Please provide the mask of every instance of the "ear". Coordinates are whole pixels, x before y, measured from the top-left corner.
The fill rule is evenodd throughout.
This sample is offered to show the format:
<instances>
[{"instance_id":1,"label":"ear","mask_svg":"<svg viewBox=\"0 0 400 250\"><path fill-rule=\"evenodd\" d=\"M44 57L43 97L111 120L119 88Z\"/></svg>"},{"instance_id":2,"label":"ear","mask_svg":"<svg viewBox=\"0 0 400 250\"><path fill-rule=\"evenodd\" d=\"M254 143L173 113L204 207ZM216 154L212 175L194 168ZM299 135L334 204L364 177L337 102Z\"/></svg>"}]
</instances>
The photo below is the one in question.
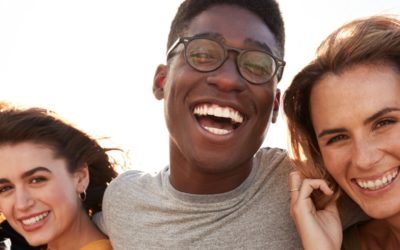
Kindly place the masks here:
<instances>
[{"instance_id":1,"label":"ear","mask_svg":"<svg viewBox=\"0 0 400 250\"><path fill-rule=\"evenodd\" d=\"M157 68L155 74L153 82L153 93L157 100L159 100L163 99L164 95L164 87L166 79L167 73L167 66L162 64L160 64Z\"/></svg>"},{"instance_id":2,"label":"ear","mask_svg":"<svg viewBox=\"0 0 400 250\"><path fill-rule=\"evenodd\" d=\"M87 188L89 184L90 179L89 176L89 171L88 166L85 162L80 168L76 170L74 174L76 191L79 194L85 191Z\"/></svg>"},{"instance_id":3,"label":"ear","mask_svg":"<svg viewBox=\"0 0 400 250\"><path fill-rule=\"evenodd\" d=\"M280 99L281 93L280 89L277 89L276 92L273 105L272 122L273 123L275 123L277 119L279 112Z\"/></svg>"}]
</instances>

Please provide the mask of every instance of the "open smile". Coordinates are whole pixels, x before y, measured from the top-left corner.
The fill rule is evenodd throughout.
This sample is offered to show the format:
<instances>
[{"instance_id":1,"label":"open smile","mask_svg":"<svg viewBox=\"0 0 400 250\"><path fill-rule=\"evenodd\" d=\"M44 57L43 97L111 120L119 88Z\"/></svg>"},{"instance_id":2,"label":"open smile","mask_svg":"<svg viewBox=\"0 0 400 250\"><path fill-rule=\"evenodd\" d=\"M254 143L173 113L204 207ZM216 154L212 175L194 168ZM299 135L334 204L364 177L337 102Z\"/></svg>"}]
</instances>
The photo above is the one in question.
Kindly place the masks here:
<instances>
[{"instance_id":1,"label":"open smile","mask_svg":"<svg viewBox=\"0 0 400 250\"><path fill-rule=\"evenodd\" d=\"M49 212L47 212L49 211L45 212L41 214L25 219L22 219L21 221L23 225L32 225L42 220L48 216Z\"/></svg>"},{"instance_id":2,"label":"open smile","mask_svg":"<svg viewBox=\"0 0 400 250\"><path fill-rule=\"evenodd\" d=\"M370 190L372 191L384 188L393 182L399 174L399 168L394 168L396 169L387 172L378 178L372 179L354 179L355 183L361 188L365 190Z\"/></svg>"},{"instance_id":3,"label":"open smile","mask_svg":"<svg viewBox=\"0 0 400 250\"><path fill-rule=\"evenodd\" d=\"M202 128L211 133L217 135L223 136L232 133L236 129L241 126L245 118L243 114L237 110L231 107L224 106L220 106L216 104L199 104L194 107L193 112L194 115Z\"/></svg>"},{"instance_id":4,"label":"open smile","mask_svg":"<svg viewBox=\"0 0 400 250\"><path fill-rule=\"evenodd\" d=\"M48 211L45 212L29 216L24 217L19 219L20 223L21 221L22 226L25 231L30 232L35 230L41 227L45 222L46 218L48 218L50 212Z\"/></svg>"}]
</instances>

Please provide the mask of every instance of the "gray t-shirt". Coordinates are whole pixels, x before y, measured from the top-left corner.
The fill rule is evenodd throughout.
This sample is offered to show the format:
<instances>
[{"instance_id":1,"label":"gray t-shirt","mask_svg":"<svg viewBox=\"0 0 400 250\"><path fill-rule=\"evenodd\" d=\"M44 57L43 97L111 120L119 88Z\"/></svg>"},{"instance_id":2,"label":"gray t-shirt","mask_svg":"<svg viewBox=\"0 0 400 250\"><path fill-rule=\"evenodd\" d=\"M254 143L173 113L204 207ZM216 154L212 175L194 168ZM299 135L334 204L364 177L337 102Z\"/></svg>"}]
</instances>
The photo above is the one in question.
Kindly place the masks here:
<instances>
[{"instance_id":1,"label":"gray t-shirt","mask_svg":"<svg viewBox=\"0 0 400 250\"><path fill-rule=\"evenodd\" d=\"M288 175L292 167L285 151L278 149L263 148L257 153L254 158L252 171L246 180L235 189L226 193L207 195L198 195L179 192L173 188L169 181L169 167L154 175L137 171L127 171L114 180L107 189L104 198L102 215L95 216L96 224L109 236L115 250L144 249L266 249L280 250L302 249L300 240L290 216L289 208Z\"/></svg>"}]
</instances>

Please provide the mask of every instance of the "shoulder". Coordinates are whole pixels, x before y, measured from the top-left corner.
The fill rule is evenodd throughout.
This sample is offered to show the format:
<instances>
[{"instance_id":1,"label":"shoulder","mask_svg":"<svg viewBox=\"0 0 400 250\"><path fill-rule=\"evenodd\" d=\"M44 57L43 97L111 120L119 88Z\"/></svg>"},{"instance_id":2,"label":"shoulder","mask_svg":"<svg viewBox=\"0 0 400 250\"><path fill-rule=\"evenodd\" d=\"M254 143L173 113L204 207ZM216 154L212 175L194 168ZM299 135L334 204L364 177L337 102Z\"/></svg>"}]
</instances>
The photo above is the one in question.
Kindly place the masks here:
<instances>
[{"instance_id":1,"label":"shoulder","mask_svg":"<svg viewBox=\"0 0 400 250\"><path fill-rule=\"evenodd\" d=\"M107 188L103 197L102 210L101 215L95 215L94 219L96 223L110 238L114 239L115 235L119 235L121 231L127 228L133 229L137 226L135 222L140 215L139 211L153 200L159 202L163 191L163 177L167 172L167 168L161 171L153 174L141 171L133 170L126 171L113 180Z\"/></svg>"},{"instance_id":2,"label":"shoulder","mask_svg":"<svg viewBox=\"0 0 400 250\"><path fill-rule=\"evenodd\" d=\"M125 189L127 185L131 187L133 186L140 185L143 183L150 182L157 180L157 176L161 173L157 173L153 174L142 171L136 170L129 170L121 174L110 183L107 189L107 190L120 189Z\"/></svg>"},{"instance_id":3,"label":"shoulder","mask_svg":"<svg viewBox=\"0 0 400 250\"><path fill-rule=\"evenodd\" d=\"M98 240L90 243L80 249L81 250L111 250L113 249L111 243L108 239L104 239L102 240Z\"/></svg>"},{"instance_id":4,"label":"shoulder","mask_svg":"<svg viewBox=\"0 0 400 250\"><path fill-rule=\"evenodd\" d=\"M278 148L274 148L264 147L266 148L262 148L256 153L255 158L257 165L263 166L265 168L276 168L278 167L283 170L284 169L288 171L286 172L290 172L293 168L293 166L288 156L288 154L286 150Z\"/></svg>"},{"instance_id":5,"label":"shoulder","mask_svg":"<svg viewBox=\"0 0 400 250\"><path fill-rule=\"evenodd\" d=\"M283 149L279 148L275 148L265 147L264 148L260 148L256 154L256 157L260 157L272 160L274 159L278 159L287 158L288 156L287 151Z\"/></svg>"},{"instance_id":6,"label":"shoulder","mask_svg":"<svg viewBox=\"0 0 400 250\"><path fill-rule=\"evenodd\" d=\"M258 186L262 188L267 193L267 197L262 198L266 201L272 197L272 192L275 196L279 196L284 200L282 201L287 203L288 196L282 195L282 190L287 190L287 182L289 173L293 171L293 167L286 151L282 149L276 148L261 148L257 153L253 161L253 176L255 176L253 182L252 187L255 188Z\"/></svg>"},{"instance_id":7,"label":"shoulder","mask_svg":"<svg viewBox=\"0 0 400 250\"><path fill-rule=\"evenodd\" d=\"M105 192L103 200L103 204L116 202L120 203L127 199L135 199L139 194L145 193L158 188L162 185L163 176L168 169L166 168L156 173L148 173L143 171L135 170L129 170L121 174L110 183Z\"/></svg>"}]
</instances>

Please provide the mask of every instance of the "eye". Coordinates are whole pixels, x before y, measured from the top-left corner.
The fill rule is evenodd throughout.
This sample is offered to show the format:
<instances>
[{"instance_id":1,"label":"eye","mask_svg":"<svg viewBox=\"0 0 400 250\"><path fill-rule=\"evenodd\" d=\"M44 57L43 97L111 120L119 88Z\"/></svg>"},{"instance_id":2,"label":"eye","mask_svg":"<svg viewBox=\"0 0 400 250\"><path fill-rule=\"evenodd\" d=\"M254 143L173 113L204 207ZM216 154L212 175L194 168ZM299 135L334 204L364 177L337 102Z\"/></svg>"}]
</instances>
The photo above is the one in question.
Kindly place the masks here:
<instances>
[{"instance_id":1,"label":"eye","mask_svg":"<svg viewBox=\"0 0 400 250\"><path fill-rule=\"evenodd\" d=\"M199 62L207 62L211 60L213 60L213 58L212 54L211 54L207 52L199 52L195 53L192 53L190 54L191 60L201 63Z\"/></svg>"},{"instance_id":2,"label":"eye","mask_svg":"<svg viewBox=\"0 0 400 250\"><path fill-rule=\"evenodd\" d=\"M262 76L268 74L266 68L260 65L253 63L249 62L247 62L243 64L245 70L250 73L255 75Z\"/></svg>"},{"instance_id":3,"label":"eye","mask_svg":"<svg viewBox=\"0 0 400 250\"><path fill-rule=\"evenodd\" d=\"M334 143L348 139L348 136L343 134L339 134L339 135L334 136L329 139L326 143L326 145L330 145Z\"/></svg>"},{"instance_id":4,"label":"eye","mask_svg":"<svg viewBox=\"0 0 400 250\"><path fill-rule=\"evenodd\" d=\"M376 129L387 126L393 124L397 123L396 122L396 120L387 118L383 119L382 119L378 121L375 125L375 127Z\"/></svg>"},{"instance_id":5,"label":"eye","mask_svg":"<svg viewBox=\"0 0 400 250\"><path fill-rule=\"evenodd\" d=\"M0 193L4 193L12 189L13 187L11 185L7 185L5 186L1 186L0 189Z\"/></svg>"},{"instance_id":6,"label":"eye","mask_svg":"<svg viewBox=\"0 0 400 250\"><path fill-rule=\"evenodd\" d=\"M221 60L220 55L217 54L212 51L202 50L197 50L199 51L194 51L190 53L190 58L189 60L191 65L196 67L200 67L201 70L209 70L208 66L209 67L213 67L221 62Z\"/></svg>"},{"instance_id":7,"label":"eye","mask_svg":"<svg viewBox=\"0 0 400 250\"><path fill-rule=\"evenodd\" d=\"M30 183L35 184L43 183L43 182L47 181L47 178L43 177L35 177L31 179L30 178Z\"/></svg>"}]
</instances>

